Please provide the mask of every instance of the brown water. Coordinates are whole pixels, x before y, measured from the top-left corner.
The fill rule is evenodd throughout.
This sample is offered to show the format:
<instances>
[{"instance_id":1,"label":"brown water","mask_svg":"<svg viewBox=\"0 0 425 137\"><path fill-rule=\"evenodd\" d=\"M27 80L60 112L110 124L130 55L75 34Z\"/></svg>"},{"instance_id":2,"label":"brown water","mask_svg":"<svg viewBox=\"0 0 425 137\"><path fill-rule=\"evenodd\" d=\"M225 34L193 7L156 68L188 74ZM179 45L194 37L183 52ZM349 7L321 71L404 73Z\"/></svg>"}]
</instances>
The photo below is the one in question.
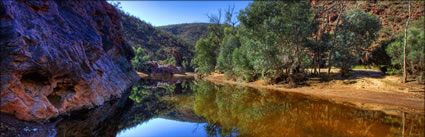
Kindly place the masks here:
<instances>
[{"instance_id":1,"label":"brown water","mask_svg":"<svg viewBox=\"0 0 425 137\"><path fill-rule=\"evenodd\" d=\"M271 137L287 136L291 137L302 136L351 136L355 137L362 136L374 136L378 137L397 136L416 136L421 137L425 135L424 131L425 119L423 115L417 114L405 114L405 116L388 115L382 112L363 110L318 99L313 99L308 97L295 94L256 90L256 89L226 85L217 85L204 81L177 81L172 82L166 81L148 81L144 80L135 85L126 97L116 102L91 110L86 113L75 114L63 120L56 125L57 136L147 136L151 137L162 136L236 136Z\"/></svg>"}]
</instances>

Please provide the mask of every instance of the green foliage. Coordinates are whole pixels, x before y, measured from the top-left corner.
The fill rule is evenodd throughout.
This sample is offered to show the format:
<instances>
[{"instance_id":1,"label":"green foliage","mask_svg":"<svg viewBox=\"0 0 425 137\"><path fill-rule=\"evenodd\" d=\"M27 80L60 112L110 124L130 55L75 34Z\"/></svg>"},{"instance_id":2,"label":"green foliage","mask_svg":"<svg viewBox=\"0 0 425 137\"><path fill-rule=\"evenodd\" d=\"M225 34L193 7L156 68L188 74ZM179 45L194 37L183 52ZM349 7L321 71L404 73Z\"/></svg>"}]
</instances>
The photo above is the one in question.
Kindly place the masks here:
<instances>
[{"instance_id":1,"label":"green foliage","mask_svg":"<svg viewBox=\"0 0 425 137\"><path fill-rule=\"evenodd\" d=\"M390 68L386 73L388 75L400 75L402 73L401 69L394 68Z\"/></svg>"},{"instance_id":2,"label":"green foliage","mask_svg":"<svg viewBox=\"0 0 425 137\"><path fill-rule=\"evenodd\" d=\"M190 61L188 61L184 60L182 63L182 67L185 68L185 71L194 71L189 68L192 68Z\"/></svg>"},{"instance_id":3,"label":"green foliage","mask_svg":"<svg viewBox=\"0 0 425 137\"><path fill-rule=\"evenodd\" d=\"M176 65L176 59L172 57L170 57L166 59L159 62L162 64Z\"/></svg>"},{"instance_id":4,"label":"green foliage","mask_svg":"<svg viewBox=\"0 0 425 137\"><path fill-rule=\"evenodd\" d=\"M232 72L237 75L242 77L241 78L240 80L245 81L250 81L254 80L255 75L253 71L253 68L249 63L248 59L244 53L243 49L236 48L233 52L232 55Z\"/></svg>"},{"instance_id":5,"label":"green foliage","mask_svg":"<svg viewBox=\"0 0 425 137\"><path fill-rule=\"evenodd\" d=\"M196 65L197 65L200 73L204 74L208 74L214 71L216 62L215 48L213 46L210 40L208 39L202 39L198 40L195 46L195 52L197 53L195 57L192 62Z\"/></svg>"},{"instance_id":6,"label":"green foliage","mask_svg":"<svg viewBox=\"0 0 425 137\"><path fill-rule=\"evenodd\" d=\"M263 78L280 77L282 69L287 68L296 71L303 64L302 59L304 44L307 39L311 34L312 27L311 20L312 11L308 2L304 1L296 2L257 1L256 1L247 8L241 11L239 18L242 27L240 34L241 34L242 48L246 51L246 55L256 73L260 73Z\"/></svg>"},{"instance_id":7,"label":"green foliage","mask_svg":"<svg viewBox=\"0 0 425 137\"><path fill-rule=\"evenodd\" d=\"M359 54L367 48L375 40L377 36L377 32L381 29L380 19L365 12L355 9L353 10L349 10L344 13L342 20L341 29L333 35L337 35L335 51L333 60L334 60L336 66L341 68L341 73L344 77L344 75L351 70L352 66L358 62L360 58Z\"/></svg>"},{"instance_id":8,"label":"green foliage","mask_svg":"<svg viewBox=\"0 0 425 137\"><path fill-rule=\"evenodd\" d=\"M332 36L331 34L327 32L323 32L319 37L316 37L316 39L308 40L307 41L305 44L305 45L310 52L304 52L304 54L302 54L308 58L309 59L303 59L306 61L303 61L304 67L309 68L315 68L320 67L321 62L326 59L327 56L325 56L328 51L329 53L329 51L332 46ZM320 27L318 26L313 26L316 27ZM313 55L313 57L311 56L309 55Z\"/></svg>"},{"instance_id":9,"label":"green foliage","mask_svg":"<svg viewBox=\"0 0 425 137\"><path fill-rule=\"evenodd\" d=\"M145 54L142 48L140 47L136 47L138 48L133 47L133 49L135 52L135 56L131 61L132 65L134 66L136 70L140 72L144 72L144 71L149 68L146 68L144 63L145 63L150 60L150 56L144 56Z\"/></svg>"},{"instance_id":10,"label":"green foliage","mask_svg":"<svg viewBox=\"0 0 425 137\"><path fill-rule=\"evenodd\" d=\"M132 87L131 93L129 97L130 99L138 103L139 103L143 100L148 97L149 93L150 94L152 93L147 89L146 89L141 85L137 84Z\"/></svg>"},{"instance_id":11,"label":"green foliage","mask_svg":"<svg viewBox=\"0 0 425 137\"><path fill-rule=\"evenodd\" d=\"M232 54L235 49L239 47L240 47L241 44L238 38L231 34L228 34L223 40L222 46L218 55L217 62L217 68L219 71L226 72L231 72L232 70Z\"/></svg>"},{"instance_id":12,"label":"green foliage","mask_svg":"<svg viewBox=\"0 0 425 137\"><path fill-rule=\"evenodd\" d=\"M388 47L386 49L387 54L391 57L391 62L393 65L397 65L402 66L403 60L403 37L399 36L398 36L395 41L390 43Z\"/></svg>"},{"instance_id":13,"label":"green foliage","mask_svg":"<svg viewBox=\"0 0 425 137\"><path fill-rule=\"evenodd\" d=\"M407 67L406 67L411 74L419 75L423 79L425 68L425 44L424 23L425 17L423 17L415 21L409 26L407 39L407 48L406 46L407 54ZM395 65L402 66L403 62L403 58L404 36L404 32L402 32L396 36L386 49L387 54L391 57L391 61L393 65Z\"/></svg>"},{"instance_id":14,"label":"green foliage","mask_svg":"<svg viewBox=\"0 0 425 137\"><path fill-rule=\"evenodd\" d=\"M165 89L165 93L168 94L170 94L174 92L176 88L176 85L174 84L172 85L163 85L157 88L160 88Z\"/></svg>"}]
</instances>

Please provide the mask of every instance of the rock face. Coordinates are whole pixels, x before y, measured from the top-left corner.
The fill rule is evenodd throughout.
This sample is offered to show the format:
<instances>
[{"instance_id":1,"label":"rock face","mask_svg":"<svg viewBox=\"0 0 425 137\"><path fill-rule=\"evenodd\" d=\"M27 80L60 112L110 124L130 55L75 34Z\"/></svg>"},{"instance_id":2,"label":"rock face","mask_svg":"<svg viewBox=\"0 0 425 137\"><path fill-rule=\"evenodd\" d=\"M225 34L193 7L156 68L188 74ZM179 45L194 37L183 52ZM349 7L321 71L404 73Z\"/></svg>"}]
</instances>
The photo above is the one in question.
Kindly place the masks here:
<instances>
[{"instance_id":1,"label":"rock face","mask_svg":"<svg viewBox=\"0 0 425 137\"><path fill-rule=\"evenodd\" d=\"M88 108L103 104L103 102L115 97L120 97L123 91L139 78L132 67L128 62L134 55L130 46L123 40L119 15L115 8L105 1L79 0L66 1L60 0L2 0L0 4L0 40L1 47L0 54L1 76L0 111L15 115L18 119L27 120L41 120L50 118L69 111L84 108Z\"/></svg>"},{"instance_id":2,"label":"rock face","mask_svg":"<svg viewBox=\"0 0 425 137\"><path fill-rule=\"evenodd\" d=\"M370 0L366 1L344 1L344 11L351 9L357 9L361 10L376 16L381 20L382 29L378 32L380 37L366 50L369 52L365 52L361 61L363 64L380 65L390 65L389 58L385 51L387 44L392 41L390 40L399 33L404 31L405 24L409 16L408 7L408 1L383 1ZM334 31L336 22L338 18L338 13L337 9L323 10L334 6L339 3L336 1L327 1L311 0L311 6L318 11L324 10L322 14L318 14L318 19L322 20L322 22L319 22L319 26L318 30ZM425 10L425 1L411 1L411 17L410 21L412 22L424 16ZM324 24L329 23L329 26Z\"/></svg>"},{"instance_id":3,"label":"rock face","mask_svg":"<svg viewBox=\"0 0 425 137\"><path fill-rule=\"evenodd\" d=\"M164 65L159 63L155 61L150 61L145 64L147 69L148 70L143 70L144 73L147 73L151 75L158 75L156 76L164 75L168 75L172 76L174 74L185 74L184 68L180 67L177 67L173 65Z\"/></svg>"}]
</instances>

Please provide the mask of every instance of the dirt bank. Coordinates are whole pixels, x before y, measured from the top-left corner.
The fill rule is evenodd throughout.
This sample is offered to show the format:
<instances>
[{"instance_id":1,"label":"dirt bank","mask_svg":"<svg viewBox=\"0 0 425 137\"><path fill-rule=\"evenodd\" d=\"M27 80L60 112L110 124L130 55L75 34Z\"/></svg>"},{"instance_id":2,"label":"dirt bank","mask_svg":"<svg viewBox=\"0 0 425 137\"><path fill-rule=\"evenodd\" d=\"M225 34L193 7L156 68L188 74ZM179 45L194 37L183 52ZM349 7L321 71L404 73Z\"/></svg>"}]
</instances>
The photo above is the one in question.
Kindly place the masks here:
<instances>
[{"instance_id":1,"label":"dirt bank","mask_svg":"<svg viewBox=\"0 0 425 137\"><path fill-rule=\"evenodd\" d=\"M332 80L324 82L314 78L308 80L305 85L295 88L291 88L286 84L281 84L267 85L261 80L245 83L247 82L238 82L226 79L223 74L219 74L215 73L204 78L217 84L231 84L251 87L259 89L276 90L282 92L289 92L298 93L314 97L317 97L330 100L339 103L350 105L364 109L378 110L393 114L397 114L401 111L413 113L424 113L424 85L413 82L410 82L406 84L401 84L398 77L394 76L384 76L373 70L354 70L354 76L347 79L338 78L337 75L332 76Z\"/></svg>"}]
</instances>

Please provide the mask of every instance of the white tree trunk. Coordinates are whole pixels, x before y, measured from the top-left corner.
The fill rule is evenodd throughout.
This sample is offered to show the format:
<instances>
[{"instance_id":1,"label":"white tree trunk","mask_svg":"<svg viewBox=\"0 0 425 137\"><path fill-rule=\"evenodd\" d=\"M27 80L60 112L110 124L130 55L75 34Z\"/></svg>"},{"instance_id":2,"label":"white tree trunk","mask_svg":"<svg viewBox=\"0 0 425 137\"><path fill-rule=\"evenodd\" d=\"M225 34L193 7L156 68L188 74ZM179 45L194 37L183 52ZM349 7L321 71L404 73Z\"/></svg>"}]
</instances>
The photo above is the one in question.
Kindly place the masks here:
<instances>
[{"instance_id":1,"label":"white tree trunk","mask_svg":"<svg viewBox=\"0 0 425 137\"><path fill-rule=\"evenodd\" d=\"M407 42L407 38L408 26L411 14L410 5L410 0L409 0L408 7L409 11L408 15L409 14L407 21L406 20L405 34L404 38L403 57L403 83L406 83L407 81L407 77L406 64L407 66L406 60L407 62L406 57L406 52Z\"/></svg>"}]
</instances>

